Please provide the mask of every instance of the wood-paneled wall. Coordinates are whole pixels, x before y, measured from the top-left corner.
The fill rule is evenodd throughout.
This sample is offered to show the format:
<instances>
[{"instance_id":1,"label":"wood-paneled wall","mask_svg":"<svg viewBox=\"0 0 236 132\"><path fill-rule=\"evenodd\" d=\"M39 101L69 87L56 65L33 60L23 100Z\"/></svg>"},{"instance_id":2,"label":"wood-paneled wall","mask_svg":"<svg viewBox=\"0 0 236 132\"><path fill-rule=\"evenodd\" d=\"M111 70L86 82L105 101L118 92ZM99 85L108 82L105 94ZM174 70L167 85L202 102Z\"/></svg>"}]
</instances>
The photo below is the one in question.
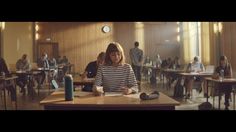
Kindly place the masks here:
<instances>
[{"instance_id":1,"label":"wood-paneled wall","mask_svg":"<svg viewBox=\"0 0 236 132\"><path fill-rule=\"evenodd\" d=\"M221 39L222 49L221 49L224 55L226 55L229 60L229 61L231 64L234 72L236 72L236 58L235 60L236 56L235 52L236 50L236 36L235 38L236 32L236 22L223 22L223 27Z\"/></svg>"},{"instance_id":2,"label":"wood-paneled wall","mask_svg":"<svg viewBox=\"0 0 236 132\"><path fill-rule=\"evenodd\" d=\"M78 72L82 72L90 61L92 61L96 60L97 56L101 51L105 51L107 46L109 42L113 41L113 31L112 31L108 33L103 33L100 28L104 25L108 25L112 27L113 27L112 23L104 23L100 22L96 23L90 23L82 22L78 23L72 22L63 22L54 23L56 22L52 23L41 23L39 31L40 35L40 40L44 40L47 38L51 38L51 41L58 42L59 44L59 55L62 56L66 55L71 63L76 65L75 66L75 71Z\"/></svg>"},{"instance_id":3,"label":"wood-paneled wall","mask_svg":"<svg viewBox=\"0 0 236 132\"><path fill-rule=\"evenodd\" d=\"M5 29L2 31L3 35L2 33L3 44L2 42L3 53L1 53L6 61L6 63L11 64L15 64L18 59L22 57L23 54L27 54L30 61L31 63L33 59L33 29L32 22L6 22L5 25Z\"/></svg>"},{"instance_id":4,"label":"wood-paneled wall","mask_svg":"<svg viewBox=\"0 0 236 132\"><path fill-rule=\"evenodd\" d=\"M179 49L180 45L178 44L177 43L177 24L174 22L129 22L131 23L124 22L114 23L115 31L115 39L122 44L125 49L125 54L127 58L127 62L130 62L129 53L129 49L134 47L134 43L135 41L139 41L140 42L140 46L139 47L144 50L144 56L148 56L152 59L153 59L155 55L160 54L161 58L166 58L170 57L174 58L174 56L180 56L180 52Z\"/></svg>"},{"instance_id":5,"label":"wood-paneled wall","mask_svg":"<svg viewBox=\"0 0 236 132\"><path fill-rule=\"evenodd\" d=\"M176 40L177 36L177 31L176 33L177 26L176 22L40 22L39 27L40 41L44 40L49 37L53 41L59 43L59 52L61 56L65 55L69 58L70 62L75 64L75 68L76 72L82 72L85 68L88 63L96 59L98 52L105 51L109 42L116 41L120 43L123 46L127 62L130 63L129 54L129 50L134 47L134 42L139 40L140 44L140 48L144 50L144 54L150 56L152 59L158 53L164 58L170 57L179 56L179 45ZM107 33L102 33L101 29L103 25L107 25L111 26L111 32Z\"/></svg>"}]
</instances>

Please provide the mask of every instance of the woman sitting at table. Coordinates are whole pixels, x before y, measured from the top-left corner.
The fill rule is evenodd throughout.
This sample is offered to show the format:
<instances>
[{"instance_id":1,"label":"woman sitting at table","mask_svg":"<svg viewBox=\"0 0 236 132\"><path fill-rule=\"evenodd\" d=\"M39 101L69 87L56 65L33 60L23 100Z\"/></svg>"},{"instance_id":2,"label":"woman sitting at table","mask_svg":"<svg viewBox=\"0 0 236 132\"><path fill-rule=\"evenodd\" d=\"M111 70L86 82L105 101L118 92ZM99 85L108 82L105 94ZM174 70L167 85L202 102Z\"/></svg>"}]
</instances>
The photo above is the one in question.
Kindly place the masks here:
<instances>
[{"instance_id":1,"label":"woman sitting at table","mask_svg":"<svg viewBox=\"0 0 236 132\"><path fill-rule=\"evenodd\" d=\"M215 72L213 76L213 78L218 79L220 75L220 74L223 70L224 74L224 77L227 78L232 78L233 76L231 64L229 63L227 57L225 56L221 56L220 58L220 62L218 67L216 67ZM228 84L223 84L219 86L217 86L218 89L216 90L220 90L220 93L225 93L225 109L228 110L229 104L229 100L232 89L232 86Z\"/></svg>"},{"instance_id":2,"label":"woman sitting at table","mask_svg":"<svg viewBox=\"0 0 236 132\"><path fill-rule=\"evenodd\" d=\"M97 57L97 60L89 63L86 67L85 71L84 72L81 77L83 78L81 79L91 78L95 78L97 71L99 65L103 65L105 58L105 52L101 52ZM88 85L90 84L86 85L81 89L84 91L92 92L92 89L93 85Z\"/></svg>"},{"instance_id":3,"label":"woman sitting at table","mask_svg":"<svg viewBox=\"0 0 236 132\"><path fill-rule=\"evenodd\" d=\"M30 63L28 59L27 58L27 54L23 54L22 58L17 61L16 64L16 70L19 71L29 71L30 69ZM25 87L27 83L27 75L23 74L19 74L21 75L18 75L17 81L17 85L21 88L20 92L24 94L22 95L25 95L25 90L24 86Z\"/></svg>"},{"instance_id":4,"label":"woman sitting at table","mask_svg":"<svg viewBox=\"0 0 236 132\"><path fill-rule=\"evenodd\" d=\"M99 95L103 93L104 92L122 92L122 93L127 95L128 94L137 93L138 91L138 87L134 72L130 64L125 63L125 58L124 54L123 49L119 43L113 42L108 45L106 52L105 62L104 65L100 65L98 69L97 74L95 80L95 84L93 88L95 95Z\"/></svg>"},{"instance_id":5,"label":"woman sitting at table","mask_svg":"<svg viewBox=\"0 0 236 132\"><path fill-rule=\"evenodd\" d=\"M198 56L194 57L194 61L188 65L187 70L186 72L190 72L199 73L205 71L205 69L204 65L200 62L198 57L196 57ZM187 77L185 80L185 86L187 90L186 97L187 98L189 98L192 92L193 82L196 81L200 81L201 83L201 87L203 87L203 79L200 77Z\"/></svg>"}]
</instances>

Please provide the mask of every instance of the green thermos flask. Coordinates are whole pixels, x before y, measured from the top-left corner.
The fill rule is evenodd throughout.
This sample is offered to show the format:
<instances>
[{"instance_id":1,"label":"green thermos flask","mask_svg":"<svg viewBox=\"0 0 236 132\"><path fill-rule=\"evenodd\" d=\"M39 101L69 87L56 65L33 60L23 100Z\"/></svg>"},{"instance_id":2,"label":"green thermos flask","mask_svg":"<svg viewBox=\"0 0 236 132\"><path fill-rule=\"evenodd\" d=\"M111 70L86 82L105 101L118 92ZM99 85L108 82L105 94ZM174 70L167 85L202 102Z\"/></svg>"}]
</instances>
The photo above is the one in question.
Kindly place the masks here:
<instances>
[{"instance_id":1,"label":"green thermos flask","mask_svg":"<svg viewBox=\"0 0 236 132\"><path fill-rule=\"evenodd\" d=\"M68 101L72 101L74 96L73 93L74 95L73 91L74 93L73 83L73 79L72 75L68 74L65 76L65 100Z\"/></svg>"}]
</instances>

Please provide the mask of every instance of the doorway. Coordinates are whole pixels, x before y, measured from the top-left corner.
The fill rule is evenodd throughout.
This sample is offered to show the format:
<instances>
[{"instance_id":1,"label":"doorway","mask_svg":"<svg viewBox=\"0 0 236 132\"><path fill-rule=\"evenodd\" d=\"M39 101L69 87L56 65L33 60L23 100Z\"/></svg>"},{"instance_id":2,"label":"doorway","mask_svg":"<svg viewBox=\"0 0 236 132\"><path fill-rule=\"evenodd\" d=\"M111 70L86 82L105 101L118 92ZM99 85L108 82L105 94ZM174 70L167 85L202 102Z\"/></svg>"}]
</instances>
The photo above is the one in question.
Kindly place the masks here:
<instances>
[{"instance_id":1,"label":"doorway","mask_svg":"<svg viewBox=\"0 0 236 132\"><path fill-rule=\"evenodd\" d=\"M56 59L58 57L59 53L59 48L57 47L59 47L57 42L38 42L37 45L37 59L40 58L43 53L47 53L48 57L54 57Z\"/></svg>"}]
</instances>

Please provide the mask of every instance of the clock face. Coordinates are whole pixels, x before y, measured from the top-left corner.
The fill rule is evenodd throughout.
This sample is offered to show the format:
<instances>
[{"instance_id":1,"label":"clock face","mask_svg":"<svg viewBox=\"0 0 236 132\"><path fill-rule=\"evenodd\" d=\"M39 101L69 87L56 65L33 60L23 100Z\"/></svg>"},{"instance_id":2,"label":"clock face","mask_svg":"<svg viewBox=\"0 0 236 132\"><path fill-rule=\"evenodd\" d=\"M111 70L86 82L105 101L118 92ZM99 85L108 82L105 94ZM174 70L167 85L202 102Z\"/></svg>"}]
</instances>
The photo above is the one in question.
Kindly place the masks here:
<instances>
[{"instance_id":1,"label":"clock face","mask_svg":"<svg viewBox=\"0 0 236 132\"><path fill-rule=\"evenodd\" d=\"M105 33L110 32L110 27L108 26L103 26L102 31Z\"/></svg>"}]
</instances>

